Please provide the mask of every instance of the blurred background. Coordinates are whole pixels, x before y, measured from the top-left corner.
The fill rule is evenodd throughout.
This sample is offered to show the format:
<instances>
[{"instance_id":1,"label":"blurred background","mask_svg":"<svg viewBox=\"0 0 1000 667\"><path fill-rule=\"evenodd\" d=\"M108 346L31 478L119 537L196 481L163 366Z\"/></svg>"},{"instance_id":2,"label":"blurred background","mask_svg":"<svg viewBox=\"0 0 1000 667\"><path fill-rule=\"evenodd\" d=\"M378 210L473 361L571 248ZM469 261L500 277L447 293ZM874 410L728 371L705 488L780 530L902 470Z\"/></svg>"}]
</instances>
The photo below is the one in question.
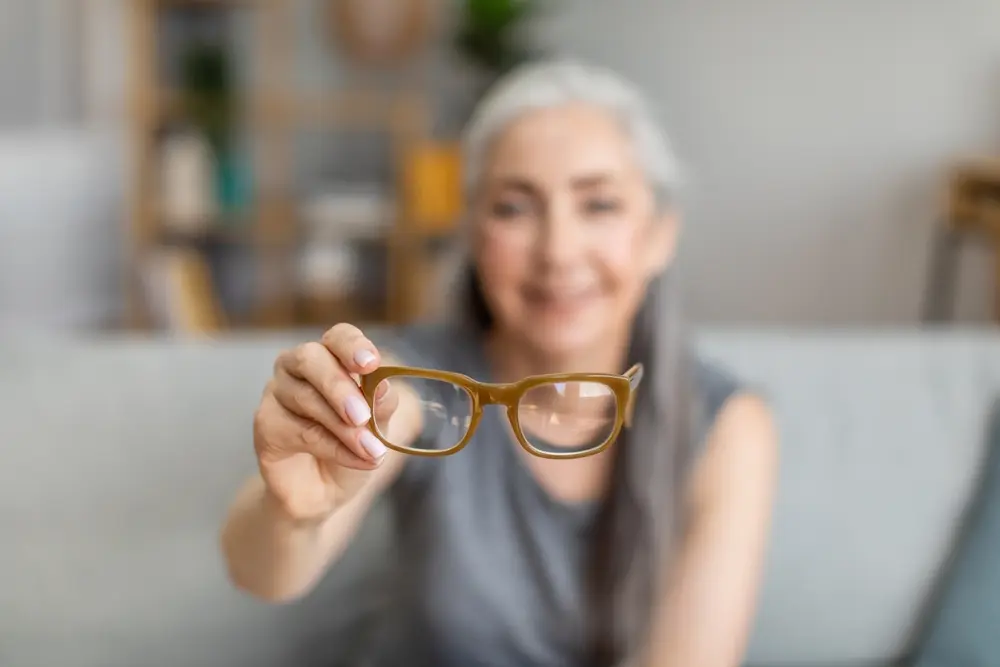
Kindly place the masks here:
<instances>
[{"instance_id":1,"label":"blurred background","mask_svg":"<svg viewBox=\"0 0 1000 667\"><path fill-rule=\"evenodd\" d=\"M320 326L341 320L404 322L425 317L439 308L445 259L461 215L459 139L461 127L488 83L515 63L541 55L571 55L612 66L638 82L650 96L688 169L682 261L691 316L709 323L821 325L906 324L933 318L986 324L1000 312L1000 252L989 222L1000 185L1000 77L1000 4L983 0L882 0L872 3L762 1L537 0L2 0L0 26L0 327L203 331Z\"/></svg>"},{"instance_id":2,"label":"blurred background","mask_svg":"<svg viewBox=\"0 0 1000 667\"><path fill-rule=\"evenodd\" d=\"M619 69L647 92L685 167L681 264L688 313L700 325L696 345L773 401L782 438L782 464L772 548L748 663L760 667L900 665L932 636L936 614L958 631L957 650L933 665L1000 665L995 619L1000 615L1000 416L990 437L987 425L1000 390L1000 9L993 0L0 0L0 665L16 667L352 666L371 629L353 614L377 609L392 519L384 505L314 595L284 608L258 604L230 586L218 550L218 528L238 486L255 470L251 420L277 354L336 322L405 323L437 313L462 217L460 132L486 87L513 65L541 56L574 56ZM978 533L966 527L967 512L981 506L987 519Z\"/></svg>"}]
</instances>

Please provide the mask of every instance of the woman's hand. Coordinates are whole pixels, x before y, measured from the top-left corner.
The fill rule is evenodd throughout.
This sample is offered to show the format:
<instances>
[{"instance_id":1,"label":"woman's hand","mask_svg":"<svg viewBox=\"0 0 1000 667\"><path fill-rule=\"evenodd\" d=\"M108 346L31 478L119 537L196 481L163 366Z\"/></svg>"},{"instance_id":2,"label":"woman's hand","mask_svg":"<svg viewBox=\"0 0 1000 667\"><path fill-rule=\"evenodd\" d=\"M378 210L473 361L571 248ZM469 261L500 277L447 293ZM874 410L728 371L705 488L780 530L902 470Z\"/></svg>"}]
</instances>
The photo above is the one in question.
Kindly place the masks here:
<instances>
[{"instance_id":1,"label":"woman's hand","mask_svg":"<svg viewBox=\"0 0 1000 667\"><path fill-rule=\"evenodd\" d=\"M298 521L322 520L351 499L372 480L389 453L368 427L372 414L355 378L377 369L382 361L380 353L358 328L348 324L338 324L325 333L320 342L309 342L281 354L275 362L273 379L268 384L254 419L254 446L261 474L271 495L291 518ZM399 406L400 392L394 391L388 384L375 401L376 419L385 424Z\"/></svg>"}]
</instances>

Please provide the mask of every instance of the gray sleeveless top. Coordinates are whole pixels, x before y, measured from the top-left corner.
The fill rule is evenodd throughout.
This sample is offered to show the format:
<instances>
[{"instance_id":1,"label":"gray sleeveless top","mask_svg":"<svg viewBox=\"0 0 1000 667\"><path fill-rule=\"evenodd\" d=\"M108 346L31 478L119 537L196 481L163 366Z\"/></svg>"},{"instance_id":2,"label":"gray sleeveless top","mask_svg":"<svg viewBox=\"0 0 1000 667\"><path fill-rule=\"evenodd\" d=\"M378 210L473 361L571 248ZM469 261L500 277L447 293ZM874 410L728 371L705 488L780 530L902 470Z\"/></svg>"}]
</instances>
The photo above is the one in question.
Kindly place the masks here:
<instances>
[{"instance_id":1,"label":"gray sleeveless top","mask_svg":"<svg viewBox=\"0 0 1000 667\"><path fill-rule=\"evenodd\" d=\"M585 538L596 509L593 504L567 504L552 497L534 478L507 432L502 411L489 405L472 441L459 453L445 458L412 458L388 494L395 513L396 564L388 585L392 601L379 625L367 664L376 667L528 667L570 667L577 663L584 641L583 567L587 549ZM488 382L490 374L478 337L457 327L434 326L409 329L387 343L390 350L408 364L454 371ZM711 418L739 386L725 374L705 364L698 365L698 384Z\"/></svg>"}]
</instances>

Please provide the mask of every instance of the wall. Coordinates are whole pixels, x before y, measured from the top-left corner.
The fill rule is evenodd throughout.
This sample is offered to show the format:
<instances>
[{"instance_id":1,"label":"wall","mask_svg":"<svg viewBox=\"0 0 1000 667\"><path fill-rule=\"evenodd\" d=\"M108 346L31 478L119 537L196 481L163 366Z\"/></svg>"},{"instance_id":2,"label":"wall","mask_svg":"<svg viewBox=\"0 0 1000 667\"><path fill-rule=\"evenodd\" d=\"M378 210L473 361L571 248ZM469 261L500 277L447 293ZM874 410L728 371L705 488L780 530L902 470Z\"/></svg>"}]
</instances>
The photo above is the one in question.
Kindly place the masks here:
<instances>
[{"instance_id":1,"label":"wall","mask_svg":"<svg viewBox=\"0 0 1000 667\"><path fill-rule=\"evenodd\" d=\"M118 262L121 236L117 202L121 195L116 176L122 170L115 154L116 139L80 129L48 128L0 133L0 331L20 328L95 329L119 320L121 278Z\"/></svg>"},{"instance_id":2,"label":"wall","mask_svg":"<svg viewBox=\"0 0 1000 667\"><path fill-rule=\"evenodd\" d=\"M74 27L84 3L91 0L0 0L0 92L0 128L30 125L64 123L77 118L80 112L81 87L79 66L80 34Z\"/></svg>"},{"instance_id":3,"label":"wall","mask_svg":"<svg viewBox=\"0 0 1000 667\"><path fill-rule=\"evenodd\" d=\"M873 0L869 1L801 0L576 0L558 4L566 11L538 25L539 35L558 50L607 63L639 81L663 112L663 119L689 169L682 257L690 311L697 319L713 322L820 325L909 323L917 319L931 232L944 171L958 157L1000 149L1000 6L993 0ZM966 254L958 318L984 322L990 314L991 272L987 253L971 247ZM327 62L325 48L314 33L303 37L299 56L306 84L336 79ZM439 70L439 88L453 96L455 69ZM308 18L316 3L304 3L302 26L315 28ZM103 39L90 48L112 52ZM101 83L107 88L116 78L106 76ZM89 0L100 5L118 0ZM323 156L307 156L312 165ZM90 71L104 71L92 61Z\"/></svg>"},{"instance_id":4,"label":"wall","mask_svg":"<svg viewBox=\"0 0 1000 667\"><path fill-rule=\"evenodd\" d=\"M1000 150L1000 5L993 0L871 0L867 2L835 0L720 0L620 1L577 0L566 15L545 25L543 33L561 48L603 61L638 79L664 111L664 119L689 167L691 181L683 258L689 283L689 305L703 320L819 324L912 322L918 315L931 227L943 170L957 157ZM961 319L984 320L990 313L991 275L985 253L971 250L962 280Z\"/></svg>"},{"instance_id":5,"label":"wall","mask_svg":"<svg viewBox=\"0 0 1000 667\"><path fill-rule=\"evenodd\" d=\"M96 92L113 100L117 93L106 93L108 86L89 86L99 79L92 76L91 63L99 69L100 80L116 81L107 75L121 69L121 59L109 45L120 44L120 34L103 29L92 41L89 30L79 30L85 7L105 5L119 15L117 0L0 0L0 177L0 331L23 326L92 329L117 321L121 304L119 259L122 165L120 159L122 140L120 115L103 117L91 104ZM105 29L114 25L101 21Z\"/></svg>"}]
</instances>

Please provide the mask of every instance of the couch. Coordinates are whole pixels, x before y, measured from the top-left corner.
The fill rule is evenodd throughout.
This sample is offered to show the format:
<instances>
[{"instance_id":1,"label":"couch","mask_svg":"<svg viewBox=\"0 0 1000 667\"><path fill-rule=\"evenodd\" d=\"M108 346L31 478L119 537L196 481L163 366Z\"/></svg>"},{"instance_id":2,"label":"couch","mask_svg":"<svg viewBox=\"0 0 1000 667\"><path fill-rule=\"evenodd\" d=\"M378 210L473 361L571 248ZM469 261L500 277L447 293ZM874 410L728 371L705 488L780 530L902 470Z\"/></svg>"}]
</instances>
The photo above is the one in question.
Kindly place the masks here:
<instances>
[{"instance_id":1,"label":"couch","mask_svg":"<svg viewBox=\"0 0 1000 667\"><path fill-rule=\"evenodd\" d=\"M251 416L277 351L311 335L310 331L204 340L0 335L0 665L7 667L260 667L346 664L368 628L350 610L375 611L384 600L378 584L391 518L384 507L376 507L356 543L310 598L285 606L268 606L242 595L228 585L217 547L218 527L233 492L254 467L251 449ZM914 645L971 498L985 449L982 431L989 406L1000 393L1000 334L975 330L842 332L706 330L697 335L700 350L766 390L776 408L784 446L773 539L748 662L760 667L885 667L903 658Z\"/></svg>"}]
</instances>

